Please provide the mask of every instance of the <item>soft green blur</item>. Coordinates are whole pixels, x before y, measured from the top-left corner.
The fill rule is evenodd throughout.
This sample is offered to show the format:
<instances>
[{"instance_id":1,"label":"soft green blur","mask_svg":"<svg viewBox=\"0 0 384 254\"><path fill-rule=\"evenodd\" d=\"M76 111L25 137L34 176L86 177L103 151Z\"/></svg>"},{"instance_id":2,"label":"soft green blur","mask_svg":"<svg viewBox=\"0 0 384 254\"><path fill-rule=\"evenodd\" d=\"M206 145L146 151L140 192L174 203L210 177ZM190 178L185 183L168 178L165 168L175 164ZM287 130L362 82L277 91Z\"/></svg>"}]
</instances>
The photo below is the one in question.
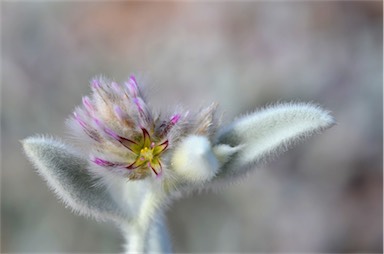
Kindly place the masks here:
<instances>
[{"instance_id":1,"label":"soft green blur","mask_svg":"<svg viewBox=\"0 0 384 254\"><path fill-rule=\"evenodd\" d=\"M168 209L168 220L176 252L382 252L382 183L382 94L382 2L272 2L211 3L195 2L183 3L176 1L167 3L133 3L127 2L103 3L77 2L1 3L2 78L1 83L1 252L119 252L123 242L117 229L109 223L100 223L74 215L58 201L24 156L19 140L38 133L69 137L64 121L89 91L88 82L93 76L102 74L121 82L134 72L140 81L150 86L149 92L152 105L156 108L168 109L180 105L193 111L216 100L224 113L223 121L228 122L235 116L276 101L313 101L332 111L338 123L332 129L299 145L276 160L256 170L246 178L217 193L204 193L178 201Z\"/></svg>"}]
</instances>

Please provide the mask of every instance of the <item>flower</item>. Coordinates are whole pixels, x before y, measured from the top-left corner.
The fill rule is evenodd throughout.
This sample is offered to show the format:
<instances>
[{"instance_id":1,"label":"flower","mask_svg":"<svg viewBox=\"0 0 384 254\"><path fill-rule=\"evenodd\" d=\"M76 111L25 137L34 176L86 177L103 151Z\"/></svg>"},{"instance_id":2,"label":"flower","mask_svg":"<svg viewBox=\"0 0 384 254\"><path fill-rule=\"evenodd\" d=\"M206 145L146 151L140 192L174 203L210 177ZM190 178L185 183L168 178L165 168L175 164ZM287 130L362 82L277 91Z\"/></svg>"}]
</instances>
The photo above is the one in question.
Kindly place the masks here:
<instances>
[{"instance_id":1,"label":"flower","mask_svg":"<svg viewBox=\"0 0 384 254\"><path fill-rule=\"evenodd\" d=\"M158 178L164 176L163 171L170 168L164 166L164 158L170 146L176 145L181 134L191 133L200 134L212 132L214 120L215 106L211 106L193 119L189 116L188 112L183 114L176 113L164 118L154 114L147 104L146 104L136 78L132 75L127 82L121 84L101 78L94 79L91 83L92 93L91 97L84 96L82 100L83 105L75 110L69 124L77 134L85 137L90 145L89 159L94 167L101 168L124 176L131 180L143 179L152 175ZM194 127L190 124L194 122Z\"/></svg>"},{"instance_id":2,"label":"flower","mask_svg":"<svg viewBox=\"0 0 384 254\"><path fill-rule=\"evenodd\" d=\"M220 186L244 175L261 163L285 151L301 140L331 127L334 123L333 117L318 106L305 103L282 103L239 117L230 124L218 128L215 103L197 113L180 112L164 115L155 114L145 102L144 97L135 77L131 76L127 82L121 84L101 78L94 79L91 83L92 97L83 97L82 106L78 107L69 121L70 127L87 146L85 158L77 149L55 138L38 136L26 138L23 142L25 153L60 199L76 212L102 220L111 220L121 226L127 240L126 253L141 252L169 253L171 250L162 216L164 207L175 198L195 190Z\"/></svg>"}]
</instances>

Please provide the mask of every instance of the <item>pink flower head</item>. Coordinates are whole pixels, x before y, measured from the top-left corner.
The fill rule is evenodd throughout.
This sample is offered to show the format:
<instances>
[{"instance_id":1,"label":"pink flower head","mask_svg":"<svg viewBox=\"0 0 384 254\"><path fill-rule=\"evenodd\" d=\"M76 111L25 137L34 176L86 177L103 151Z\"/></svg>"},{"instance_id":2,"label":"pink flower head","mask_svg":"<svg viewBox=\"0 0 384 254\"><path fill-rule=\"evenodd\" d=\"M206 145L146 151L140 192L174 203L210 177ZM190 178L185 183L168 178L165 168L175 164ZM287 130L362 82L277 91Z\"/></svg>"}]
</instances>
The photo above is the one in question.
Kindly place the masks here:
<instances>
[{"instance_id":1,"label":"pink flower head","mask_svg":"<svg viewBox=\"0 0 384 254\"><path fill-rule=\"evenodd\" d=\"M161 178L167 167L166 153L169 148L175 145L183 134L193 133L198 134L206 134L208 126L211 128L214 110L203 111L203 115L198 115L195 119L187 118L187 114L176 113L164 119L154 115L142 97L142 93L135 77L131 76L123 85L100 78L92 80L91 87L93 92L90 97L83 97L82 107L77 108L72 119L72 127L80 130L80 134L84 134L90 142L90 165L102 170L104 169L121 174L132 180L144 178L153 175ZM192 122L196 125L193 129L186 122Z\"/></svg>"}]
</instances>

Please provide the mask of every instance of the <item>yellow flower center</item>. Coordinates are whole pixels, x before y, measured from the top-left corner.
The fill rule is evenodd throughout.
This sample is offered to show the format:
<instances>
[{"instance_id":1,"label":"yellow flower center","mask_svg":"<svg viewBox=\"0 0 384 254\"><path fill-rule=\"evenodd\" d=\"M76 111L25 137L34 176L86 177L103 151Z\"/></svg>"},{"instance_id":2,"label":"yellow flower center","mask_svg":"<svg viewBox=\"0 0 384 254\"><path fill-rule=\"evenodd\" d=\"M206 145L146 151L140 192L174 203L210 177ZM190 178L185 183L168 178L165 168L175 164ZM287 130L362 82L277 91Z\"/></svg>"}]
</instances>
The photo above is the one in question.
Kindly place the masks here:
<instances>
[{"instance_id":1,"label":"yellow flower center","mask_svg":"<svg viewBox=\"0 0 384 254\"><path fill-rule=\"evenodd\" d=\"M152 148L153 149L146 147L145 147L140 150L140 154L139 157L141 161L152 161L153 157L154 157L153 153L154 149Z\"/></svg>"}]
</instances>

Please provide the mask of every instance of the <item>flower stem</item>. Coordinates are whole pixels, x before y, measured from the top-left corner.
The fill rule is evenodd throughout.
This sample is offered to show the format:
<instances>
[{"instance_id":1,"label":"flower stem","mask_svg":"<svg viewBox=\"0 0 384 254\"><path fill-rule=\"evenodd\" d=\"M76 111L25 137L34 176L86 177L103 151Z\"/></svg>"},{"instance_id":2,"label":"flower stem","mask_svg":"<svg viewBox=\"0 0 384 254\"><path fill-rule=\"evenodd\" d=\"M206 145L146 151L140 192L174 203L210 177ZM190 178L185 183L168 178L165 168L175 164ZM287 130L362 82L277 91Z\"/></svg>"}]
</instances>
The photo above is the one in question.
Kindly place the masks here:
<instances>
[{"instance_id":1,"label":"flower stem","mask_svg":"<svg viewBox=\"0 0 384 254\"><path fill-rule=\"evenodd\" d=\"M131 224L126 225L123 229L127 242L126 249L126 253L150 253L154 252L159 253L171 253L171 246L163 214L159 205L162 203L163 198L161 194L150 191L147 194L141 206L138 219Z\"/></svg>"}]
</instances>

